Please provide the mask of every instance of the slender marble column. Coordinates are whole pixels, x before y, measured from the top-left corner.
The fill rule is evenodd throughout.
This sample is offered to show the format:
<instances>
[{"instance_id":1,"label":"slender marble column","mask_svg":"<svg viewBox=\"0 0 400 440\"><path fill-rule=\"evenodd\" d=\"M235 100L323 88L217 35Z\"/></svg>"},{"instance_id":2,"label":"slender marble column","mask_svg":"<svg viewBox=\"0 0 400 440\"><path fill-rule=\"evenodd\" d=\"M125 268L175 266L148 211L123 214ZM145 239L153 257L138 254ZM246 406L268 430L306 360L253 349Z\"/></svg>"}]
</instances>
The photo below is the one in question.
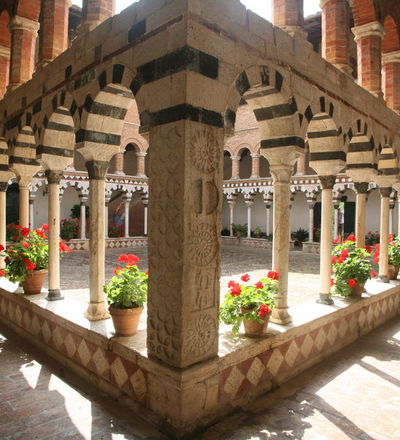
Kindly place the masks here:
<instances>
[{"instance_id":1,"label":"slender marble column","mask_svg":"<svg viewBox=\"0 0 400 440\"><path fill-rule=\"evenodd\" d=\"M394 211L395 203L390 203L389 208L389 234L394 234Z\"/></svg>"},{"instance_id":2,"label":"slender marble column","mask_svg":"<svg viewBox=\"0 0 400 440\"><path fill-rule=\"evenodd\" d=\"M365 246L366 222L366 203L369 184L368 182L362 182L358 183L353 183L357 194L356 197L356 246L362 248Z\"/></svg>"},{"instance_id":3,"label":"slender marble column","mask_svg":"<svg viewBox=\"0 0 400 440\"><path fill-rule=\"evenodd\" d=\"M334 304L330 294L331 263L332 241L332 219L331 215L332 211L332 190L335 183L336 176L320 176L320 179L322 187L322 193L321 200L322 204L321 231L320 256L320 291L319 298L317 302L323 304Z\"/></svg>"},{"instance_id":4,"label":"slender marble column","mask_svg":"<svg viewBox=\"0 0 400 440\"><path fill-rule=\"evenodd\" d=\"M381 202L380 225L380 246L379 269L379 277L382 282L388 282L388 246L389 224L389 207L390 199L389 199L392 189L391 187L386 187L380 188Z\"/></svg>"},{"instance_id":5,"label":"slender marble column","mask_svg":"<svg viewBox=\"0 0 400 440\"><path fill-rule=\"evenodd\" d=\"M5 249L6 245L6 193L8 185L8 182L0 182L0 243ZM5 267L5 262L3 257L0 257L0 270L3 270Z\"/></svg>"},{"instance_id":6,"label":"slender marble column","mask_svg":"<svg viewBox=\"0 0 400 440\"><path fill-rule=\"evenodd\" d=\"M29 228L32 230L34 227L34 197L30 197L29 202Z\"/></svg>"},{"instance_id":7,"label":"slender marble column","mask_svg":"<svg viewBox=\"0 0 400 440\"><path fill-rule=\"evenodd\" d=\"M252 173L251 178L259 178L260 176L260 154L251 154L252 162Z\"/></svg>"},{"instance_id":8,"label":"slender marble column","mask_svg":"<svg viewBox=\"0 0 400 440\"><path fill-rule=\"evenodd\" d=\"M339 220L340 206L338 203L334 203L334 219L333 234L333 238L336 239L339 237Z\"/></svg>"},{"instance_id":9,"label":"slender marble column","mask_svg":"<svg viewBox=\"0 0 400 440\"><path fill-rule=\"evenodd\" d=\"M228 203L230 211L230 235L232 238L233 234L234 214L234 208L236 204L236 201L234 200L228 200Z\"/></svg>"},{"instance_id":10,"label":"slender marble column","mask_svg":"<svg viewBox=\"0 0 400 440\"><path fill-rule=\"evenodd\" d=\"M63 175L63 170L46 170L45 174L47 178L49 194L48 195L48 237L49 255L48 278L49 287L46 299L50 301L61 300L62 298L60 288L60 253L59 249L60 233L60 196L59 192L60 186L60 181Z\"/></svg>"},{"instance_id":11,"label":"slender marble column","mask_svg":"<svg viewBox=\"0 0 400 440\"><path fill-rule=\"evenodd\" d=\"M398 225L397 234L399 237L400 233L400 197L397 198L398 206Z\"/></svg>"},{"instance_id":12,"label":"slender marble column","mask_svg":"<svg viewBox=\"0 0 400 440\"><path fill-rule=\"evenodd\" d=\"M270 220L271 204L266 204L265 202L266 212L266 232L267 238L270 234Z\"/></svg>"},{"instance_id":13,"label":"slender marble column","mask_svg":"<svg viewBox=\"0 0 400 440\"><path fill-rule=\"evenodd\" d=\"M124 202L124 236L125 238L129 238L130 215L130 208L131 198L129 197L125 197L123 198Z\"/></svg>"},{"instance_id":14,"label":"slender marble column","mask_svg":"<svg viewBox=\"0 0 400 440\"><path fill-rule=\"evenodd\" d=\"M245 203L247 207L247 237L250 238L251 238L251 234L252 216L252 207L254 203L254 200L245 200Z\"/></svg>"},{"instance_id":15,"label":"slender marble column","mask_svg":"<svg viewBox=\"0 0 400 440\"><path fill-rule=\"evenodd\" d=\"M80 239L84 240L85 238L86 240L86 198L80 197Z\"/></svg>"},{"instance_id":16,"label":"slender marble column","mask_svg":"<svg viewBox=\"0 0 400 440\"><path fill-rule=\"evenodd\" d=\"M20 182L19 185L19 224L24 227L29 228L29 184Z\"/></svg>"},{"instance_id":17,"label":"slender marble column","mask_svg":"<svg viewBox=\"0 0 400 440\"><path fill-rule=\"evenodd\" d=\"M145 196L143 197L142 198L142 202L144 205L144 236L147 236L148 234L148 198L149 197Z\"/></svg>"},{"instance_id":18,"label":"slender marble column","mask_svg":"<svg viewBox=\"0 0 400 440\"><path fill-rule=\"evenodd\" d=\"M109 236L108 232L109 224L109 220L108 222L109 216L109 206L110 198L106 197L105 198L105 217L104 221L105 229L105 238L108 238Z\"/></svg>"},{"instance_id":19,"label":"slender marble column","mask_svg":"<svg viewBox=\"0 0 400 440\"><path fill-rule=\"evenodd\" d=\"M239 168L240 160L240 156L231 156L232 164L232 175L231 179L240 179Z\"/></svg>"},{"instance_id":20,"label":"slender marble column","mask_svg":"<svg viewBox=\"0 0 400 440\"><path fill-rule=\"evenodd\" d=\"M308 226L309 232L309 237L308 242L312 243L314 242L313 238L314 226L314 211L315 201L313 200L309 200L311 201L307 201L308 205L309 213L309 228Z\"/></svg>"},{"instance_id":21,"label":"slender marble column","mask_svg":"<svg viewBox=\"0 0 400 440\"><path fill-rule=\"evenodd\" d=\"M90 320L102 320L110 317L107 310L103 290L103 286L105 283L105 177L109 162L97 161L90 161L86 163L89 176L90 194L89 199L90 221L89 260L89 271L90 301L88 309L84 316Z\"/></svg>"}]
</instances>

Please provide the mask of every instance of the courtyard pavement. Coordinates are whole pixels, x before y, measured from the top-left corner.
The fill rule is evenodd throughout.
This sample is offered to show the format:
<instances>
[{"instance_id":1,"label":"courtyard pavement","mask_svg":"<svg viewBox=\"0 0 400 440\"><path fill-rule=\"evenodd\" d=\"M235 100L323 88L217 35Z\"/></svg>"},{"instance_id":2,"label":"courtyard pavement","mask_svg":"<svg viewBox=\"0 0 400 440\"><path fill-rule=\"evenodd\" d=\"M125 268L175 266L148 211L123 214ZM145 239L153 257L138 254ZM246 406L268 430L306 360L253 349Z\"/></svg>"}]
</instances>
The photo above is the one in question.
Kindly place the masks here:
<instances>
[{"instance_id":1,"label":"courtyard pavement","mask_svg":"<svg viewBox=\"0 0 400 440\"><path fill-rule=\"evenodd\" d=\"M396 318L276 390L264 396L190 440L388 440L398 440L400 436L399 418L400 412L400 323ZM0 327L0 439L5 440L64 440L166 440L164 436L152 427L131 414L117 403L67 371L65 367L50 360L10 331Z\"/></svg>"}]
</instances>

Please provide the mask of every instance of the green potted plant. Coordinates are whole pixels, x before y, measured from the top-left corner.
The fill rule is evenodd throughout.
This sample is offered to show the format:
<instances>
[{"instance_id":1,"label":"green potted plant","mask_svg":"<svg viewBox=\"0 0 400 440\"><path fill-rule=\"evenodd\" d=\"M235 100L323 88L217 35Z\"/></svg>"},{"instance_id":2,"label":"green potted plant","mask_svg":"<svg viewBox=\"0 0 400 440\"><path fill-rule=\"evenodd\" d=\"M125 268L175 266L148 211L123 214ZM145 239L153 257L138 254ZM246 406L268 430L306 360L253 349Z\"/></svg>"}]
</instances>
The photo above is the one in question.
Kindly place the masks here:
<instances>
[{"instance_id":1,"label":"green potted plant","mask_svg":"<svg viewBox=\"0 0 400 440\"><path fill-rule=\"evenodd\" d=\"M79 220L75 219L63 219L61 220L60 229L60 235L62 239L67 240L74 239L78 238Z\"/></svg>"},{"instance_id":2,"label":"green potted plant","mask_svg":"<svg viewBox=\"0 0 400 440\"><path fill-rule=\"evenodd\" d=\"M107 285L104 286L104 291L107 296L107 301L109 305L109 309L117 336L131 336L136 334L140 317L147 299L148 277L148 273L140 271L137 264L140 260L136 255L130 254L123 254L118 257L118 262L125 262L125 267L118 267L114 269L114 275Z\"/></svg>"},{"instance_id":3,"label":"green potted plant","mask_svg":"<svg viewBox=\"0 0 400 440\"><path fill-rule=\"evenodd\" d=\"M260 227L256 227L252 232L251 230L251 236L255 238L262 238L263 234L263 233Z\"/></svg>"},{"instance_id":4,"label":"green potted plant","mask_svg":"<svg viewBox=\"0 0 400 440\"><path fill-rule=\"evenodd\" d=\"M364 290L364 286L367 280L378 275L372 269L372 265L370 259L370 254L366 249L356 247L356 239L353 234L348 236L346 241L338 245L334 248L332 256L333 276L331 280L331 284L333 288L333 293L345 297L351 296L359 298Z\"/></svg>"},{"instance_id":5,"label":"green potted plant","mask_svg":"<svg viewBox=\"0 0 400 440\"><path fill-rule=\"evenodd\" d=\"M388 269L388 276L390 280L396 280L398 275L400 264L400 241L399 237L393 238L393 234L389 235L388 254L389 258Z\"/></svg>"},{"instance_id":6,"label":"green potted plant","mask_svg":"<svg viewBox=\"0 0 400 440\"><path fill-rule=\"evenodd\" d=\"M245 329L245 334L249 336L259 336L264 334L274 305L274 299L278 292L278 280L279 276L277 272L270 271L267 276L256 282L252 281L248 274L242 275L241 279L244 283L243 285L232 280L228 283L229 290L225 296L225 300L220 307L220 320L228 325L232 325L232 333L238 333L242 321Z\"/></svg>"},{"instance_id":7,"label":"green potted plant","mask_svg":"<svg viewBox=\"0 0 400 440\"><path fill-rule=\"evenodd\" d=\"M295 232L291 234L292 239L295 241L295 246L300 247L302 247L302 243L308 240L309 232L302 228L300 228L295 231Z\"/></svg>"},{"instance_id":8,"label":"green potted plant","mask_svg":"<svg viewBox=\"0 0 400 440\"><path fill-rule=\"evenodd\" d=\"M11 282L20 282L23 288L25 294L36 294L41 292L44 279L47 273L48 263L48 248L46 232L48 231L48 225L45 224L41 227L31 231L27 228L17 225L14 226L15 232L14 238L15 244L6 249L2 248L2 256L5 256L6 267L4 274ZM60 241L60 252L70 252L70 248Z\"/></svg>"}]
</instances>

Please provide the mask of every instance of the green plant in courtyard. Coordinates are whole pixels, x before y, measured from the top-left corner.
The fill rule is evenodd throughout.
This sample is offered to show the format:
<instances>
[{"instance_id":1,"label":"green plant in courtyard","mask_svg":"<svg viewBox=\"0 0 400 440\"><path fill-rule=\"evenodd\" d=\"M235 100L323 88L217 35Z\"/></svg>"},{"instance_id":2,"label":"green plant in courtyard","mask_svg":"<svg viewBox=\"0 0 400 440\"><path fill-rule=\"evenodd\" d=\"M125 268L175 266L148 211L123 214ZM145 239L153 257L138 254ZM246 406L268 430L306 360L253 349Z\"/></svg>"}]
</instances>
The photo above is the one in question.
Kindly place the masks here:
<instances>
[{"instance_id":1,"label":"green plant in courtyard","mask_svg":"<svg viewBox=\"0 0 400 440\"><path fill-rule=\"evenodd\" d=\"M232 226L233 236L239 238L247 237L247 224L243 225L239 224L233 224Z\"/></svg>"},{"instance_id":2,"label":"green plant in courtyard","mask_svg":"<svg viewBox=\"0 0 400 440\"><path fill-rule=\"evenodd\" d=\"M398 237L397 237L393 239L393 235L390 235L389 238L388 252L389 260L389 264L392 264L393 266L400 267L400 238Z\"/></svg>"},{"instance_id":3,"label":"green plant in courtyard","mask_svg":"<svg viewBox=\"0 0 400 440\"><path fill-rule=\"evenodd\" d=\"M266 278L263 278L256 282L250 282L250 275L244 274L240 279L246 284L239 284L232 280L228 284L229 290L222 305L220 307L220 320L228 325L233 325L232 329L233 333L237 333L243 320L256 321L262 323L266 315L271 312L275 304L274 300L278 292L278 282L279 274L274 271L269 271Z\"/></svg>"},{"instance_id":4,"label":"green plant in courtyard","mask_svg":"<svg viewBox=\"0 0 400 440\"><path fill-rule=\"evenodd\" d=\"M107 296L107 301L112 307L125 309L128 308L134 308L143 306L147 299L148 277L148 273L140 271L137 264L140 260L136 255L130 254L121 254L117 261L121 263L125 262L125 267L118 267L114 269L114 275L107 285L105 285L103 289Z\"/></svg>"},{"instance_id":5,"label":"green plant in courtyard","mask_svg":"<svg viewBox=\"0 0 400 440\"><path fill-rule=\"evenodd\" d=\"M75 219L62 219L60 223L60 237L65 240L74 239L78 238L79 222L79 220Z\"/></svg>"},{"instance_id":6,"label":"green plant in courtyard","mask_svg":"<svg viewBox=\"0 0 400 440\"><path fill-rule=\"evenodd\" d=\"M302 228L300 228L291 234L292 239L299 242L304 242L308 240L309 232Z\"/></svg>"}]
</instances>

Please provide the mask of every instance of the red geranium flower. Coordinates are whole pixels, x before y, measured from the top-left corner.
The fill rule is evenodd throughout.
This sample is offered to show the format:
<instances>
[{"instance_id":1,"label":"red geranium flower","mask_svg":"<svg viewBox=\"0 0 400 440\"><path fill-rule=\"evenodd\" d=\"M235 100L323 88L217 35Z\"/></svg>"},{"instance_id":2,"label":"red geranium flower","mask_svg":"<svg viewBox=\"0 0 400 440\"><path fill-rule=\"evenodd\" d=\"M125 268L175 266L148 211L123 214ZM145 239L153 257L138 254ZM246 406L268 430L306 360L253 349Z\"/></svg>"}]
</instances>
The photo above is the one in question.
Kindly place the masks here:
<instances>
[{"instance_id":1,"label":"red geranium flower","mask_svg":"<svg viewBox=\"0 0 400 440\"><path fill-rule=\"evenodd\" d=\"M236 284L234 280L230 280L228 283L228 287L230 288L235 286Z\"/></svg>"},{"instance_id":2,"label":"red geranium flower","mask_svg":"<svg viewBox=\"0 0 400 440\"><path fill-rule=\"evenodd\" d=\"M275 271L269 271L267 275L267 277L273 280L278 280L279 278L279 272Z\"/></svg>"},{"instance_id":3,"label":"red geranium flower","mask_svg":"<svg viewBox=\"0 0 400 440\"><path fill-rule=\"evenodd\" d=\"M30 260L27 258L26 258L23 260L28 271L32 271L36 268L36 264L35 264Z\"/></svg>"},{"instance_id":4,"label":"red geranium flower","mask_svg":"<svg viewBox=\"0 0 400 440\"><path fill-rule=\"evenodd\" d=\"M334 256L331 258L331 264L334 264L339 260L338 257Z\"/></svg>"},{"instance_id":5,"label":"red geranium flower","mask_svg":"<svg viewBox=\"0 0 400 440\"><path fill-rule=\"evenodd\" d=\"M265 286L264 285L261 281L258 281L255 285L255 286L257 289L261 289Z\"/></svg>"},{"instance_id":6,"label":"red geranium flower","mask_svg":"<svg viewBox=\"0 0 400 440\"><path fill-rule=\"evenodd\" d=\"M231 286L230 292L229 292L231 296L239 296L241 293L241 289L240 285L236 283L232 288Z\"/></svg>"},{"instance_id":7,"label":"red geranium flower","mask_svg":"<svg viewBox=\"0 0 400 440\"><path fill-rule=\"evenodd\" d=\"M245 282L248 282L250 278L251 277L247 274L245 274L241 276L241 280Z\"/></svg>"},{"instance_id":8,"label":"red geranium flower","mask_svg":"<svg viewBox=\"0 0 400 440\"><path fill-rule=\"evenodd\" d=\"M44 231L48 231L49 227L48 228L48 224L44 224L43 223L42 228Z\"/></svg>"},{"instance_id":9,"label":"red geranium flower","mask_svg":"<svg viewBox=\"0 0 400 440\"><path fill-rule=\"evenodd\" d=\"M373 277L377 277L377 272L375 271L371 271L371 276Z\"/></svg>"},{"instance_id":10,"label":"red geranium flower","mask_svg":"<svg viewBox=\"0 0 400 440\"><path fill-rule=\"evenodd\" d=\"M148 277L149 273L148 271L147 271L144 272Z\"/></svg>"},{"instance_id":11,"label":"red geranium flower","mask_svg":"<svg viewBox=\"0 0 400 440\"><path fill-rule=\"evenodd\" d=\"M29 243L24 242L22 245L23 247L28 248L31 246Z\"/></svg>"},{"instance_id":12,"label":"red geranium flower","mask_svg":"<svg viewBox=\"0 0 400 440\"><path fill-rule=\"evenodd\" d=\"M331 278L330 281L330 285L333 286L335 285L335 282L333 278Z\"/></svg>"},{"instance_id":13,"label":"red geranium flower","mask_svg":"<svg viewBox=\"0 0 400 440\"><path fill-rule=\"evenodd\" d=\"M3 245L1 243L0 245L0 251L3 251L5 249Z\"/></svg>"},{"instance_id":14,"label":"red geranium flower","mask_svg":"<svg viewBox=\"0 0 400 440\"><path fill-rule=\"evenodd\" d=\"M30 232L29 228L27 228L23 227L21 230L21 235L25 237L28 237L29 236L29 232Z\"/></svg>"},{"instance_id":15,"label":"red geranium flower","mask_svg":"<svg viewBox=\"0 0 400 440\"><path fill-rule=\"evenodd\" d=\"M13 241L14 239L14 241L18 240L18 236L16 235L15 235L11 237Z\"/></svg>"},{"instance_id":16,"label":"red geranium flower","mask_svg":"<svg viewBox=\"0 0 400 440\"><path fill-rule=\"evenodd\" d=\"M116 267L114 270L114 274L117 275L119 275L119 272L124 269L121 267Z\"/></svg>"},{"instance_id":17,"label":"red geranium flower","mask_svg":"<svg viewBox=\"0 0 400 440\"><path fill-rule=\"evenodd\" d=\"M271 312L271 310L268 305L263 304L259 306L258 314L260 317L264 317L266 315Z\"/></svg>"},{"instance_id":18,"label":"red geranium flower","mask_svg":"<svg viewBox=\"0 0 400 440\"><path fill-rule=\"evenodd\" d=\"M340 238L339 237L337 238L332 242L335 244L341 243L340 242Z\"/></svg>"},{"instance_id":19,"label":"red geranium flower","mask_svg":"<svg viewBox=\"0 0 400 440\"><path fill-rule=\"evenodd\" d=\"M48 238L47 237L44 231L43 230L38 228L38 229L35 230L35 231L39 237L43 238L44 239Z\"/></svg>"},{"instance_id":20,"label":"red geranium flower","mask_svg":"<svg viewBox=\"0 0 400 440\"><path fill-rule=\"evenodd\" d=\"M120 262L126 262L127 267L128 265L133 266L131 265L136 265L136 263L140 261L140 258L135 255L131 254L124 254L120 255L117 261Z\"/></svg>"},{"instance_id":21,"label":"red geranium flower","mask_svg":"<svg viewBox=\"0 0 400 440\"><path fill-rule=\"evenodd\" d=\"M348 250L345 249L341 251L341 257L342 259L346 259L347 258L349 254Z\"/></svg>"},{"instance_id":22,"label":"red geranium flower","mask_svg":"<svg viewBox=\"0 0 400 440\"><path fill-rule=\"evenodd\" d=\"M5 275L5 271L4 270L0 270L0 277L4 277Z\"/></svg>"},{"instance_id":23,"label":"red geranium flower","mask_svg":"<svg viewBox=\"0 0 400 440\"><path fill-rule=\"evenodd\" d=\"M13 228L16 230L22 229L24 228L20 225L17 225Z\"/></svg>"},{"instance_id":24,"label":"red geranium flower","mask_svg":"<svg viewBox=\"0 0 400 440\"><path fill-rule=\"evenodd\" d=\"M350 279L347 282L348 286L352 287L356 287L358 285L356 279L352 279L354 278Z\"/></svg>"},{"instance_id":25,"label":"red geranium flower","mask_svg":"<svg viewBox=\"0 0 400 440\"><path fill-rule=\"evenodd\" d=\"M354 234L350 234L347 238L346 241L350 241L355 242L356 240L356 236Z\"/></svg>"},{"instance_id":26,"label":"red geranium flower","mask_svg":"<svg viewBox=\"0 0 400 440\"><path fill-rule=\"evenodd\" d=\"M70 253L71 251L71 250L64 242L60 241L59 244L59 251L62 252Z\"/></svg>"},{"instance_id":27,"label":"red geranium flower","mask_svg":"<svg viewBox=\"0 0 400 440\"><path fill-rule=\"evenodd\" d=\"M365 249L368 253L371 253L372 251L372 247L368 245L367 246L366 244Z\"/></svg>"}]
</instances>

